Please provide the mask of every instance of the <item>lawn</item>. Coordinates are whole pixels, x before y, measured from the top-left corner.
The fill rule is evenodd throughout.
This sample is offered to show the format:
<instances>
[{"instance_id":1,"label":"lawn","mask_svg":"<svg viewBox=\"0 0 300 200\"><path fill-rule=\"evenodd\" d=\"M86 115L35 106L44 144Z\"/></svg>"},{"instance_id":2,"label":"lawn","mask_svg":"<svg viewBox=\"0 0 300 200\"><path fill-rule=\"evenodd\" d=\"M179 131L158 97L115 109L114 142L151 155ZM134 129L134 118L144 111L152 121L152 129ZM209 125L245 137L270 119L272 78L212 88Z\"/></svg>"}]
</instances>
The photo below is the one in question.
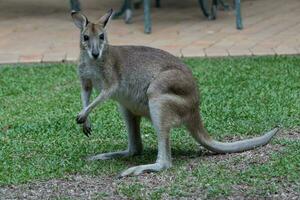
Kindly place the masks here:
<instances>
[{"instance_id":1,"label":"lawn","mask_svg":"<svg viewBox=\"0 0 300 200\"><path fill-rule=\"evenodd\" d=\"M279 125L283 128L268 146L240 154L222 155L214 155L200 147L187 133L184 129L179 128L172 131L173 168L164 172L120 179L115 178L120 172L131 166L155 162L157 146L154 129L146 119L142 121L142 132L145 149L143 155L135 157L103 161L88 162L83 159L87 156L98 153L125 149L127 145L127 134L115 102L110 101L92 112L91 117L93 128L93 135L88 139L75 122L75 117L81 109L80 88L75 64L49 64L22 66L1 66L0 72L0 195L8 195L44 185L47 187L55 179L70 185L81 181L92 198L132 198L136 199L151 198L155 199L166 198L201 198L233 197L258 198L282 196L292 197L300 195L300 57L277 57L265 57L202 59L185 59L184 61L192 70L201 91L201 111L206 127L214 138L224 141L231 141L258 135ZM66 198L72 195L60 189L54 186L50 188L52 197Z\"/></svg>"}]
</instances>

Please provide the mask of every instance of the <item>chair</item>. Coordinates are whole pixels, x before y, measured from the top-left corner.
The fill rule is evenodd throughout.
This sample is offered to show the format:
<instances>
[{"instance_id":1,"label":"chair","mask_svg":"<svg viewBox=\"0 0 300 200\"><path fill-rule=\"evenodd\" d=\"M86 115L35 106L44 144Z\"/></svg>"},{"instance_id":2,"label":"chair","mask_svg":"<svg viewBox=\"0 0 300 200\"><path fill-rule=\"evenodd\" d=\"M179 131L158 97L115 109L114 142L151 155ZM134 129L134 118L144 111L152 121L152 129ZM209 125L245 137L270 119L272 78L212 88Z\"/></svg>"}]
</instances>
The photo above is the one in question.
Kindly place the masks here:
<instances>
[{"instance_id":1,"label":"chair","mask_svg":"<svg viewBox=\"0 0 300 200\"><path fill-rule=\"evenodd\" d=\"M198 0L201 9L205 17L206 17L210 20L215 20L217 15L217 9L220 4L225 10L229 10L229 5L223 2L225 1L221 0ZM151 33L152 26L151 17L151 0L139 0L138 2L134 2L135 7L139 7L141 3L143 3L144 11L144 32L148 34ZM132 11L133 1L131 0L124 0L123 5L122 5L120 10L115 13L114 18L117 18L123 15L124 15L124 19L125 23L131 23L132 15ZM233 6L235 10L236 20L236 26L239 30L243 29L243 26L241 14L241 1L239 0L233 0ZM79 0L70 0L71 8L72 10L76 11L80 11L80 5ZM160 0L156 0L156 7L160 7Z\"/></svg>"},{"instance_id":2,"label":"chair","mask_svg":"<svg viewBox=\"0 0 300 200\"><path fill-rule=\"evenodd\" d=\"M206 17L210 20L215 20L217 16L217 8L218 8L220 4L224 9L225 10L229 10L230 8L231 7L222 0L198 0L201 9L205 17ZM150 11L151 5L151 0L140 0L138 3L139 5L142 1L144 5L144 32L147 33L151 33L152 26L151 23L151 15ZM132 1L130 0L124 0L123 6L119 12L117 12L115 16L118 17L124 14L124 19L126 23L130 23L132 18ZM241 3L240 0L233 0L233 6L235 10L236 20L236 28L240 30L243 29L243 26L241 14L241 6L240 8ZM160 0L156 0L156 7L160 7Z\"/></svg>"}]
</instances>

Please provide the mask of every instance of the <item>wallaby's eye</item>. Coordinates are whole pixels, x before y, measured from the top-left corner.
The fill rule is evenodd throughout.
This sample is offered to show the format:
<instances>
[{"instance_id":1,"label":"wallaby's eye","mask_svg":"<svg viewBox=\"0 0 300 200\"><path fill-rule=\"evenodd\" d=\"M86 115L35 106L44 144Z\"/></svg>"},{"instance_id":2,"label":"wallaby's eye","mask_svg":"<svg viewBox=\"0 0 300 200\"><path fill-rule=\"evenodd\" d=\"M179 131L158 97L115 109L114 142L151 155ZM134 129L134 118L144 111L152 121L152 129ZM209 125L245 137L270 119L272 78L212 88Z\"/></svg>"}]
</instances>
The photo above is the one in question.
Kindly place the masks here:
<instances>
[{"instance_id":1,"label":"wallaby's eye","mask_svg":"<svg viewBox=\"0 0 300 200\"><path fill-rule=\"evenodd\" d=\"M103 33L99 35L99 39L102 40L104 40L104 34Z\"/></svg>"},{"instance_id":2,"label":"wallaby's eye","mask_svg":"<svg viewBox=\"0 0 300 200\"><path fill-rule=\"evenodd\" d=\"M83 39L85 40L83 41L88 41L89 40L89 36L88 35L84 35Z\"/></svg>"}]
</instances>

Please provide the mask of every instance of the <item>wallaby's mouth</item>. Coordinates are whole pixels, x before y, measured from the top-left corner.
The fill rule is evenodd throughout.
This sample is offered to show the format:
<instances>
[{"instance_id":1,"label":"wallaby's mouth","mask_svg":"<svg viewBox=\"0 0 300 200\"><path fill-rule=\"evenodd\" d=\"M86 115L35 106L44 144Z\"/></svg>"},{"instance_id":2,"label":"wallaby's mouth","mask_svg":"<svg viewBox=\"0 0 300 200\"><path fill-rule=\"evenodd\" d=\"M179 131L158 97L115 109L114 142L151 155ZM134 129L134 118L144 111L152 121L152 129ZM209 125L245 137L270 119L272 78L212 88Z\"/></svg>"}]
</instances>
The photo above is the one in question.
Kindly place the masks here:
<instances>
[{"instance_id":1,"label":"wallaby's mouth","mask_svg":"<svg viewBox=\"0 0 300 200\"><path fill-rule=\"evenodd\" d=\"M99 53L92 53L92 57L95 59L97 59L99 57Z\"/></svg>"},{"instance_id":2,"label":"wallaby's mouth","mask_svg":"<svg viewBox=\"0 0 300 200\"><path fill-rule=\"evenodd\" d=\"M99 59L100 55L100 53L96 52L88 51L88 56L89 54L90 59L95 60Z\"/></svg>"}]
</instances>

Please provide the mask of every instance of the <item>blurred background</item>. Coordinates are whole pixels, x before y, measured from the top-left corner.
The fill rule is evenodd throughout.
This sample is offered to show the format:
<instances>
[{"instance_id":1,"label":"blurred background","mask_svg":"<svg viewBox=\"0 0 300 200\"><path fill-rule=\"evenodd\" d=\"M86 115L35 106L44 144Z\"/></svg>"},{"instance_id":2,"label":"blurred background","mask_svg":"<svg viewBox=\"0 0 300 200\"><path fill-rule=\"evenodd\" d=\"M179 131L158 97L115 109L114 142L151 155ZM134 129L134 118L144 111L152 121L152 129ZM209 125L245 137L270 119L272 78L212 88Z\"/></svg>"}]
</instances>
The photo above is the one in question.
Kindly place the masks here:
<instances>
[{"instance_id":1,"label":"blurred background","mask_svg":"<svg viewBox=\"0 0 300 200\"><path fill-rule=\"evenodd\" d=\"M203 13L197 0L176 1L172 0L162 0L159 9L155 5L155 1L151 1L152 34L144 34L144 13L143 2L139 8L132 8L132 19L130 24L125 23L122 16L112 22L108 30L110 43L114 45L146 45L163 49L178 56L191 57L216 56L294 54L300 53L300 0L246 0L241 2L241 13L244 29L240 30L236 29L236 19L232 1L223 1L229 5L229 9L223 8L220 1L216 12L217 16L216 20L209 20ZM70 1L64 0L0 0L0 63L70 61L76 60L79 52L78 43L79 30L74 26L70 16ZM123 0L111 0L107 1L93 0L80 0L82 12L92 21L97 19L101 16L110 8L118 11L123 4ZM207 1L210 5L212 1Z\"/></svg>"}]
</instances>

